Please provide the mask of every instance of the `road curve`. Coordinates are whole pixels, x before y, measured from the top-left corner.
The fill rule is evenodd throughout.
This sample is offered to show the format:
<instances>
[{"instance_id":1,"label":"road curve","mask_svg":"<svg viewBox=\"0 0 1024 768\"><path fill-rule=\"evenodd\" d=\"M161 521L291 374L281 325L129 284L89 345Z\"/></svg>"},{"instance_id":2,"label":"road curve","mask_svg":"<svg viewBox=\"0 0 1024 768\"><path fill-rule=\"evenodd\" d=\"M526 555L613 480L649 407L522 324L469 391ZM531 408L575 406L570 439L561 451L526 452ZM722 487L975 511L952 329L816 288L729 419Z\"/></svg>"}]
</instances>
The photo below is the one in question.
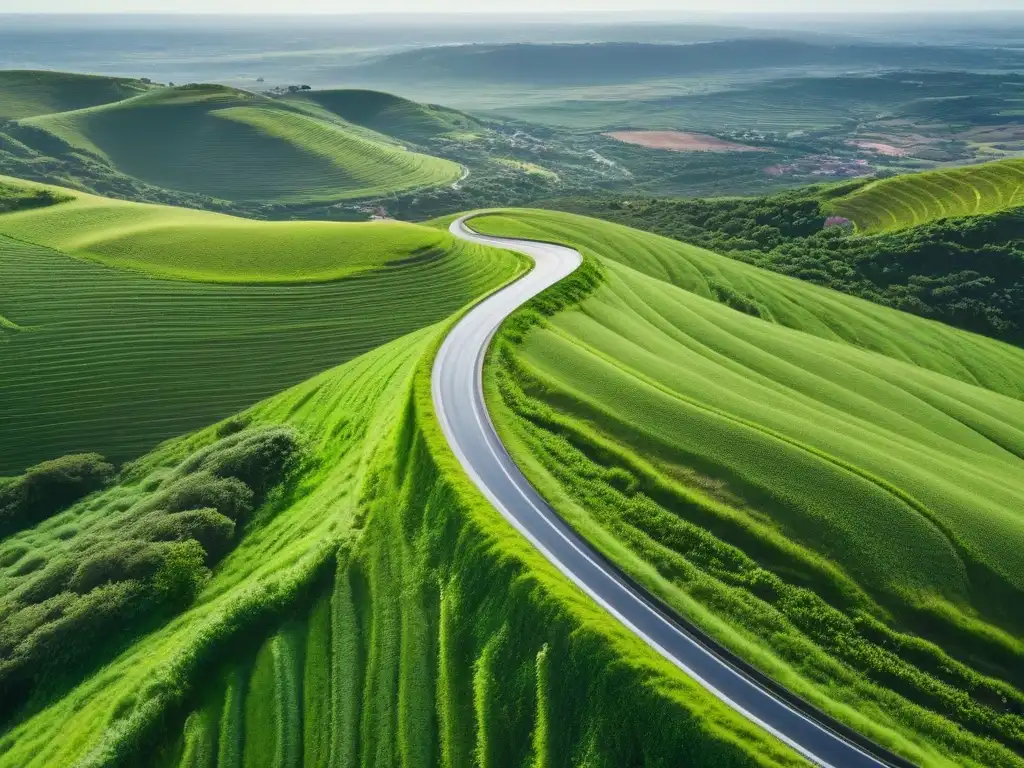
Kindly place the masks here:
<instances>
[{"instance_id":1,"label":"road curve","mask_svg":"<svg viewBox=\"0 0 1024 768\"><path fill-rule=\"evenodd\" d=\"M516 251L534 259L534 270L476 305L452 329L441 346L432 369L432 398L444 435L468 476L499 512L558 569L646 643L734 710L782 740L815 764L829 768L875 768L888 765L842 735L807 716L725 658L705 640L698 640L640 587L623 576L557 515L527 480L503 446L485 408L482 381L483 361L491 340L503 320L526 301L573 272L583 262L579 252L559 245L480 235L467 228L465 216L451 223L450 232L461 239Z\"/></svg>"}]
</instances>

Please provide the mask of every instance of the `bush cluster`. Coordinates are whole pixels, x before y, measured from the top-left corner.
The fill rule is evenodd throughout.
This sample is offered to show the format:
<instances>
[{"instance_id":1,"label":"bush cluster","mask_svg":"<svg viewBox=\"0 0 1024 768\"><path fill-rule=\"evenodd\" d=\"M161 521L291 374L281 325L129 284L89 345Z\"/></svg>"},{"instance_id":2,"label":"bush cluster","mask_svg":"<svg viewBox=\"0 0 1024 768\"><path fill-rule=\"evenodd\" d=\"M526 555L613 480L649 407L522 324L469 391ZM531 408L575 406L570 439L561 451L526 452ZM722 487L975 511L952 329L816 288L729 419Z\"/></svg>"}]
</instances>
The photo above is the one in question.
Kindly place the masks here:
<instances>
[{"instance_id":1,"label":"bush cluster","mask_svg":"<svg viewBox=\"0 0 1024 768\"><path fill-rule=\"evenodd\" d=\"M115 470L101 455L94 453L69 455L31 467L21 476L0 488L0 538L34 525L62 510L87 495L106 486L114 476Z\"/></svg>"},{"instance_id":2,"label":"bush cluster","mask_svg":"<svg viewBox=\"0 0 1024 768\"><path fill-rule=\"evenodd\" d=\"M0 602L0 716L10 716L35 690L61 679L69 679L105 658L140 631L191 605L209 576L209 570L228 554L238 539L237 532L267 495L294 470L302 453L300 443L294 431L279 426L239 430L192 454L171 471L140 479L143 496L100 533L71 541L61 556L40 561ZM80 489L109 481L113 468L92 456L64 458L32 469L17 485L30 488L19 497L35 500L37 510L67 503ZM20 566L30 560L14 541L4 548ZM113 515L118 508L116 502L106 505Z\"/></svg>"}]
</instances>

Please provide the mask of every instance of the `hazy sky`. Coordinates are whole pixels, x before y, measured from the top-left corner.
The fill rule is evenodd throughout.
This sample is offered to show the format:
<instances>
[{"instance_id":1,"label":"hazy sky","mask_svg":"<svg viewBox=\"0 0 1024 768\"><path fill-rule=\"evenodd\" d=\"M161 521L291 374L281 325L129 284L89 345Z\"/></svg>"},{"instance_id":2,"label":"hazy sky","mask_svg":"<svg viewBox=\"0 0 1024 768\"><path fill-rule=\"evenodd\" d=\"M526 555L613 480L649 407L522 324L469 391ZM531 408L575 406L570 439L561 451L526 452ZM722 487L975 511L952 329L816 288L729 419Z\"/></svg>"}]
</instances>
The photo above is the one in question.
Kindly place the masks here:
<instances>
[{"instance_id":1,"label":"hazy sky","mask_svg":"<svg viewBox=\"0 0 1024 768\"><path fill-rule=\"evenodd\" d=\"M874 12L885 11L948 11L1021 10L1024 0L858 0L852 5L811 0L374 0L368 4L365 0L33 0L0 0L0 12L66 12L71 13L94 12L271 13L293 14L304 13L394 13L508 12L513 13L599 11L754 12L820 12L829 10Z\"/></svg>"}]
</instances>

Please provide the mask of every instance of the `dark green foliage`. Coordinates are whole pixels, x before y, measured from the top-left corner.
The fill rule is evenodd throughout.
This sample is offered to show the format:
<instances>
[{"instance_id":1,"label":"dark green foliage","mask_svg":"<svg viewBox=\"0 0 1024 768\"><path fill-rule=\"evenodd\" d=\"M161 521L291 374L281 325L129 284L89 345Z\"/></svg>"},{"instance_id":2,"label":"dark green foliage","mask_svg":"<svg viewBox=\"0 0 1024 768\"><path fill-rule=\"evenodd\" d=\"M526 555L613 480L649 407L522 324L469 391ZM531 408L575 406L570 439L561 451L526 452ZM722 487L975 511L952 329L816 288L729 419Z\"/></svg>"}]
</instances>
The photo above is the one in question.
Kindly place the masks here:
<instances>
[{"instance_id":1,"label":"dark green foliage","mask_svg":"<svg viewBox=\"0 0 1024 768\"><path fill-rule=\"evenodd\" d=\"M32 188L0 183L0 214L33 208L49 206L69 199L47 189Z\"/></svg>"},{"instance_id":2,"label":"dark green foliage","mask_svg":"<svg viewBox=\"0 0 1024 768\"><path fill-rule=\"evenodd\" d=\"M132 580L144 581L150 578L160 567L165 554L161 545L133 540L127 540L113 543L109 546L96 548L90 555L79 564L67 586L72 590L80 594L86 594L95 588L108 583Z\"/></svg>"},{"instance_id":3,"label":"dark green foliage","mask_svg":"<svg viewBox=\"0 0 1024 768\"><path fill-rule=\"evenodd\" d=\"M211 565L221 559L231 549L236 525L232 520L212 508L205 508L172 513L157 511L147 516L132 533L142 539L152 541L182 541L193 540L199 543L205 551L207 564Z\"/></svg>"},{"instance_id":4,"label":"dark green foliage","mask_svg":"<svg viewBox=\"0 0 1024 768\"><path fill-rule=\"evenodd\" d=\"M0 488L0 538L33 525L49 517L90 493L104 487L114 475L114 467L108 463L97 453L70 455L36 465L27 470L23 476Z\"/></svg>"},{"instance_id":5,"label":"dark green foliage","mask_svg":"<svg viewBox=\"0 0 1024 768\"><path fill-rule=\"evenodd\" d=\"M761 198L693 200L582 198L554 201L549 207L595 216L691 243L755 265L954 326L1019 345L1024 343L1024 210L942 220L918 227L870 237L849 235L840 228L825 230L829 197L855 185L838 188L813 187ZM743 306L735 306L731 297L718 297L730 306L758 315Z\"/></svg>"},{"instance_id":6,"label":"dark green foliage","mask_svg":"<svg viewBox=\"0 0 1024 768\"><path fill-rule=\"evenodd\" d=\"M187 475L150 498L143 508L147 510L162 509L170 513L209 508L232 520L245 519L253 509L253 492L245 483L234 478L225 478L217 477L207 472L197 472Z\"/></svg>"},{"instance_id":7,"label":"dark green foliage","mask_svg":"<svg viewBox=\"0 0 1024 768\"><path fill-rule=\"evenodd\" d=\"M200 452L182 468L187 472L206 471L219 478L235 479L245 484L254 491L258 499L294 467L298 454L299 445L297 433L288 427L272 427L238 432L219 441L206 452Z\"/></svg>"},{"instance_id":8,"label":"dark green foliage","mask_svg":"<svg viewBox=\"0 0 1024 768\"><path fill-rule=\"evenodd\" d=\"M292 429L271 426L247 431L243 427L186 457L171 473L166 466L140 477L138 468L127 468L122 480L136 483L143 497L125 495L109 501L110 515L124 514L124 521L87 535L71 535L59 554L39 555L17 541L9 542L0 558L23 575L32 573L0 600L0 716L7 718L39 691L42 695L106 659L134 635L187 607L202 589L212 569L236 543L236 529L301 460L300 440ZM50 506L71 500L70 491L108 480L114 469L95 455L67 457L35 467L3 491L28 488L19 499L46 500Z\"/></svg>"},{"instance_id":9,"label":"dark green foliage","mask_svg":"<svg viewBox=\"0 0 1024 768\"><path fill-rule=\"evenodd\" d=\"M187 540L173 543L166 548L163 559L153 578L153 587L160 602L178 609L185 607L195 599L208 577L208 572L204 565L207 554L199 542L194 540Z\"/></svg>"}]
</instances>

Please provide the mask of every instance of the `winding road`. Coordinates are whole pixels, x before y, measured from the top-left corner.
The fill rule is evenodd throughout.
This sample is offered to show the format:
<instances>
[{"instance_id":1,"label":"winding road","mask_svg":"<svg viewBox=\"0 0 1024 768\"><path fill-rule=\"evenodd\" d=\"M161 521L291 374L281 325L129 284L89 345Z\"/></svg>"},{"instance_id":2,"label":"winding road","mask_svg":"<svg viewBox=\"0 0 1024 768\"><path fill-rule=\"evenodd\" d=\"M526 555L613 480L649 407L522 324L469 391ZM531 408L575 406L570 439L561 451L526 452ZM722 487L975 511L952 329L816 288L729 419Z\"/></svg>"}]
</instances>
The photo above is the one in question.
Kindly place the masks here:
<instances>
[{"instance_id":1,"label":"winding road","mask_svg":"<svg viewBox=\"0 0 1024 768\"><path fill-rule=\"evenodd\" d=\"M814 763L831 768L865 768L908 763L865 741L837 732L843 728L823 714L813 719L814 709L729 660L731 655L695 630L616 569L558 516L526 479L503 446L485 408L482 381L483 361L491 340L503 320L526 301L573 272L583 261L574 249L552 244L480 235L467 227L465 216L451 223L450 233L465 240L514 250L532 258L536 266L528 274L479 303L457 323L441 346L432 370L432 395L438 419L451 448L473 482L506 519L530 541L554 566L646 643L734 710L780 739Z\"/></svg>"}]
</instances>

